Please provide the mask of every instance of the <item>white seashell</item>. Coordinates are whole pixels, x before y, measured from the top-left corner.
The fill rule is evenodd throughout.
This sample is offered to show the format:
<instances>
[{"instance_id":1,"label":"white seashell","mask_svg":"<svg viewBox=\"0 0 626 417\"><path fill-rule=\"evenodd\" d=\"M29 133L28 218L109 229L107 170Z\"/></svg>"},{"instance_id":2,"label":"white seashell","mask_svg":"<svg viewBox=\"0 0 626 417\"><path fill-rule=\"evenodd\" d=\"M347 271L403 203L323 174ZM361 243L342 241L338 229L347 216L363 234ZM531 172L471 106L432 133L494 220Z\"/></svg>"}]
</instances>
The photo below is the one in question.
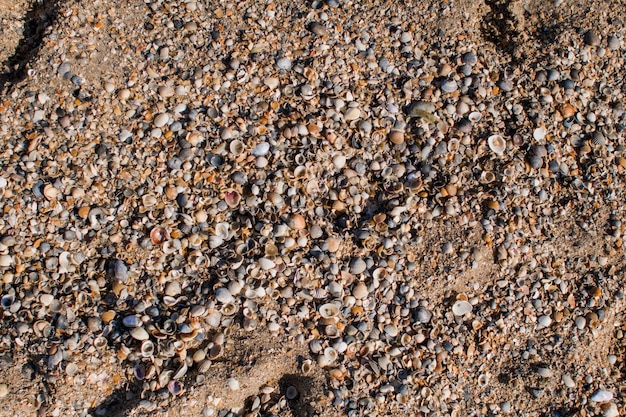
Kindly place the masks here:
<instances>
[{"instance_id":1,"label":"white seashell","mask_svg":"<svg viewBox=\"0 0 626 417\"><path fill-rule=\"evenodd\" d=\"M602 390L598 390L590 397L591 401L603 403L601 402L607 402L612 400L613 398L613 393L608 391Z\"/></svg>"},{"instance_id":2,"label":"white seashell","mask_svg":"<svg viewBox=\"0 0 626 417\"><path fill-rule=\"evenodd\" d=\"M471 304L469 302L462 300L457 300L452 307L452 311L454 315L458 316L462 316L471 312L473 308Z\"/></svg>"},{"instance_id":3,"label":"white seashell","mask_svg":"<svg viewBox=\"0 0 626 417\"><path fill-rule=\"evenodd\" d=\"M153 356L155 349L154 343L148 340L147 340L142 343L141 348L141 352L142 356L148 358Z\"/></svg>"},{"instance_id":4,"label":"white seashell","mask_svg":"<svg viewBox=\"0 0 626 417\"><path fill-rule=\"evenodd\" d=\"M236 156L240 155L244 150L245 146L244 143L239 140L234 140L229 144L229 149L232 154Z\"/></svg>"},{"instance_id":5,"label":"white seashell","mask_svg":"<svg viewBox=\"0 0 626 417\"><path fill-rule=\"evenodd\" d=\"M263 257L259 259L259 266L264 270L269 270L275 268L276 264L272 260Z\"/></svg>"},{"instance_id":6,"label":"white seashell","mask_svg":"<svg viewBox=\"0 0 626 417\"><path fill-rule=\"evenodd\" d=\"M489 147L492 151L498 155L502 155L506 149L506 142L502 136L498 135L493 135L488 138L488 143Z\"/></svg>"},{"instance_id":7,"label":"white seashell","mask_svg":"<svg viewBox=\"0 0 626 417\"><path fill-rule=\"evenodd\" d=\"M540 127L535 129L533 132L533 138L536 140L541 140L545 138L547 131L547 130L545 126L540 126Z\"/></svg>"},{"instance_id":8,"label":"white seashell","mask_svg":"<svg viewBox=\"0 0 626 417\"><path fill-rule=\"evenodd\" d=\"M130 335L135 339L140 341L147 340L149 339L149 335L147 331L142 327L135 327L137 328L133 328L130 332Z\"/></svg>"},{"instance_id":9,"label":"white seashell","mask_svg":"<svg viewBox=\"0 0 626 417\"><path fill-rule=\"evenodd\" d=\"M480 121L482 117L482 114L479 112L477 111L473 111L475 112L471 112L468 116L468 119L473 123Z\"/></svg>"},{"instance_id":10,"label":"white seashell","mask_svg":"<svg viewBox=\"0 0 626 417\"><path fill-rule=\"evenodd\" d=\"M228 378L227 382L230 389L234 391L239 390L240 386L240 384L238 380L234 378L230 377L232 378Z\"/></svg>"},{"instance_id":11,"label":"white seashell","mask_svg":"<svg viewBox=\"0 0 626 417\"><path fill-rule=\"evenodd\" d=\"M270 144L266 142L262 142L255 146L252 151L252 155L257 156L264 156L268 154L270 149Z\"/></svg>"},{"instance_id":12,"label":"white seashell","mask_svg":"<svg viewBox=\"0 0 626 417\"><path fill-rule=\"evenodd\" d=\"M361 113L360 109L357 107L351 107L349 108L348 108L344 115L344 120L347 121L352 121L357 119L360 117Z\"/></svg>"},{"instance_id":13,"label":"white seashell","mask_svg":"<svg viewBox=\"0 0 626 417\"><path fill-rule=\"evenodd\" d=\"M234 298L231 293L227 288L221 288L217 289L215 295L217 300L220 302L225 304L230 303L234 301Z\"/></svg>"},{"instance_id":14,"label":"white seashell","mask_svg":"<svg viewBox=\"0 0 626 417\"><path fill-rule=\"evenodd\" d=\"M333 318L338 316L340 312L339 308L336 304L332 303L327 303L325 304L324 304L319 307L319 311L321 316L326 319L329 318Z\"/></svg>"},{"instance_id":15,"label":"white seashell","mask_svg":"<svg viewBox=\"0 0 626 417\"><path fill-rule=\"evenodd\" d=\"M62 252L59 256L59 268L58 273L60 274L69 272L68 271L68 267L70 263L70 253L66 251Z\"/></svg>"}]
</instances>

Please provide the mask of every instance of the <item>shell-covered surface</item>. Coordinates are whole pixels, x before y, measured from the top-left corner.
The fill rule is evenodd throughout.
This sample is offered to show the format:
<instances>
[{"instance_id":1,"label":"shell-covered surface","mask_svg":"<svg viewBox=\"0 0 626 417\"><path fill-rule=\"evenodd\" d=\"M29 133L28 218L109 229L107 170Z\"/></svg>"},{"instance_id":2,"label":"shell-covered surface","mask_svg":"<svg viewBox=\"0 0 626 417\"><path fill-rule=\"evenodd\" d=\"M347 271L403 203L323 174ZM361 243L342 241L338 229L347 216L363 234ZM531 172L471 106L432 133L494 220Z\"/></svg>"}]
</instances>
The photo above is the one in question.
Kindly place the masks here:
<instances>
[{"instance_id":1,"label":"shell-covered surface","mask_svg":"<svg viewBox=\"0 0 626 417\"><path fill-rule=\"evenodd\" d=\"M244 415L616 415L624 410L624 273L626 134L623 2L515 1L464 2L274 1L269 2L147 1L34 1L22 15L0 1L2 72L0 76L0 311L0 415L228 415L229 410Z\"/></svg>"}]
</instances>

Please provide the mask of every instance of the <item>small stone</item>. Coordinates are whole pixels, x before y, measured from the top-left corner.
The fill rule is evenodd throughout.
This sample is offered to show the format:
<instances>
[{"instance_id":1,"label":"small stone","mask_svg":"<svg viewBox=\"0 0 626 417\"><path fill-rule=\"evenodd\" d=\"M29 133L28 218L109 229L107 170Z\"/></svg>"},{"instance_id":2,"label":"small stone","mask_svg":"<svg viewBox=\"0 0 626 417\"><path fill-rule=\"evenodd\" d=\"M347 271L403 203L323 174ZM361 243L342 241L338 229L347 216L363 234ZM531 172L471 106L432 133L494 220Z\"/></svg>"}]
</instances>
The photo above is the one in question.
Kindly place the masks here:
<instances>
[{"instance_id":1,"label":"small stone","mask_svg":"<svg viewBox=\"0 0 626 417\"><path fill-rule=\"evenodd\" d=\"M592 30L587 30L583 36L584 43L590 46L599 46L601 42L601 40L599 36Z\"/></svg>"},{"instance_id":2,"label":"small stone","mask_svg":"<svg viewBox=\"0 0 626 417\"><path fill-rule=\"evenodd\" d=\"M461 58L462 62L465 64L473 65L476 64L477 60L477 59L476 55L472 52L468 52L464 54L463 54Z\"/></svg>"},{"instance_id":3,"label":"small stone","mask_svg":"<svg viewBox=\"0 0 626 417\"><path fill-rule=\"evenodd\" d=\"M609 49L615 51L619 49L620 47L620 39L613 35L611 35L607 37L607 44Z\"/></svg>"},{"instance_id":4,"label":"small stone","mask_svg":"<svg viewBox=\"0 0 626 417\"><path fill-rule=\"evenodd\" d=\"M325 26L318 22L313 22L309 25L308 29L313 33L318 36L325 36L327 33L327 29Z\"/></svg>"},{"instance_id":5,"label":"small stone","mask_svg":"<svg viewBox=\"0 0 626 417\"><path fill-rule=\"evenodd\" d=\"M569 374L565 374L562 376L562 380L564 384L567 388L574 388L576 385L574 381L570 375Z\"/></svg>"},{"instance_id":6,"label":"small stone","mask_svg":"<svg viewBox=\"0 0 626 417\"><path fill-rule=\"evenodd\" d=\"M549 378L553 376L553 372L548 368L544 367L540 367L538 368L537 369L537 373L543 378Z\"/></svg>"},{"instance_id":7,"label":"small stone","mask_svg":"<svg viewBox=\"0 0 626 417\"><path fill-rule=\"evenodd\" d=\"M611 401L613 398L613 393L609 391L603 390L597 390L590 398L591 401L600 403L607 402Z\"/></svg>"},{"instance_id":8,"label":"small stone","mask_svg":"<svg viewBox=\"0 0 626 417\"><path fill-rule=\"evenodd\" d=\"M286 70L290 70L292 66L292 60L286 57L281 57L283 58L279 58L276 62L276 64L279 69Z\"/></svg>"},{"instance_id":9,"label":"small stone","mask_svg":"<svg viewBox=\"0 0 626 417\"><path fill-rule=\"evenodd\" d=\"M0 398L3 398L7 396L8 394L9 393L7 384L0 384Z\"/></svg>"}]
</instances>

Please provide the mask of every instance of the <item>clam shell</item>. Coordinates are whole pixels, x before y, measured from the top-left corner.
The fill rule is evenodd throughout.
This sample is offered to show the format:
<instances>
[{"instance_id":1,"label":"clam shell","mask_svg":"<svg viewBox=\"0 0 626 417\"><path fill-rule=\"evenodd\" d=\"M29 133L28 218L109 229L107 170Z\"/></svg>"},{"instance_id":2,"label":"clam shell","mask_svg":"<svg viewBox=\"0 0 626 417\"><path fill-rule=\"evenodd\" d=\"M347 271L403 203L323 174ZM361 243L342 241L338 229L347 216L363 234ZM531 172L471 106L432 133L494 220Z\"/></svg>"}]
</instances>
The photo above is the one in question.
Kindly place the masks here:
<instances>
[{"instance_id":1,"label":"clam shell","mask_svg":"<svg viewBox=\"0 0 626 417\"><path fill-rule=\"evenodd\" d=\"M471 304L467 301L462 300L458 300L453 304L452 309L452 311L454 315L458 316L462 316L471 312L473 308Z\"/></svg>"},{"instance_id":2,"label":"clam shell","mask_svg":"<svg viewBox=\"0 0 626 417\"><path fill-rule=\"evenodd\" d=\"M336 304L332 303L328 303L321 305L319 308L320 315L325 319L337 317L339 315L340 311L339 307Z\"/></svg>"},{"instance_id":3,"label":"clam shell","mask_svg":"<svg viewBox=\"0 0 626 417\"><path fill-rule=\"evenodd\" d=\"M141 319L136 315L131 315L124 317L122 321L124 325L125 326L130 328L139 327L142 323Z\"/></svg>"},{"instance_id":4,"label":"clam shell","mask_svg":"<svg viewBox=\"0 0 626 417\"><path fill-rule=\"evenodd\" d=\"M229 190L225 192L224 200L229 207L233 208L237 206L241 200L241 196L239 192L235 190Z\"/></svg>"},{"instance_id":5,"label":"clam shell","mask_svg":"<svg viewBox=\"0 0 626 417\"><path fill-rule=\"evenodd\" d=\"M147 331L142 327L134 327L130 332L130 334L134 339L142 341L147 340L149 339L149 335Z\"/></svg>"},{"instance_id":6,"label":"clam shell","mask_svg":"<svg viewBox=\"0 0 626 417\"><path fill-rule=\"evenodd\" d=\"M150 238L151 242L155 245L159 245L169 238L169 234L168 234L167 230L161 227L155 227L151 230L150 234Z\"/></svg>"},{"instance_id":7,"label":"clam shell","mask_svg":"<svg viewBox=\"0 0 626 417\"><path fill-rule=\"evenodd\" d=\"M500 135L493 135L488 138L488 143L489 147L494 153L498 155L502 155L506 149L506 142L502 136Z\"/></svg>"},{"instance_id":8,"label":"clam shell","mask_svg":"<svg viewBox=\"0 0 626 417\"><path fill-rule=\"evenodd\" d=\"M142 343L141 348L141 352L142 356L148 358L148 357L152 357L155 351L155 347L153 342L147 340Z\"/></svg>"}]
</instances>

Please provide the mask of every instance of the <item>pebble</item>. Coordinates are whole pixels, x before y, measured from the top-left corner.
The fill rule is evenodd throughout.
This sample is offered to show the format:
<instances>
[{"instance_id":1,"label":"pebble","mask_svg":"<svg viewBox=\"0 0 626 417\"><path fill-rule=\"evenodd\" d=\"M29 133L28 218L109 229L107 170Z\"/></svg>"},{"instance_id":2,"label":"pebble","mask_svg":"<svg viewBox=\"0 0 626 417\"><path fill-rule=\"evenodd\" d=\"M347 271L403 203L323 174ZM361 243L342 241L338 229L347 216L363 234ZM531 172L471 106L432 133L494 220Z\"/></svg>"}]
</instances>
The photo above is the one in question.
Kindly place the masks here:
<instances>
[{"instance_id":1,"label":"pebble","mask_svg":"<svg viewBox=\"0 0 626 417\"><path fill-rule=\"evenodd\" d=\"M327 28L322 24L318 22L312 22L309 26L309 30L313 33L318 36L323 36L327 35Z\"/></svg>"},{"instance_id":2,"label":"pebble","mask_svg":"<svg viewBox=\"0 0 626 417\"><path fill-rule=\"evenodd\" d=\"M562 380L564 384L567 388L575 388L576 385L574 381L570 375L566 374L565 373L562 377Z\"/></svg>"},{"instance_id":3,"label":"pebble","mask_svg":"<svg viewBox=\"0 0 626 417\"><path fill-rule=\"evenodd\" d=\"M599 46L601 42L601 38L592 30L587 30L584 34L583 38L585 43L586 44L590 46Z\"/></svg>"},{"instance_id":4,"label":"pebble","mask_svg":"<svg viewBox=\"0 0 626 417\"><path fill-rule=\"evenodd\" d=\"M608 402L612 400L613 398L613 393L609 391L603 390L597 390L590 398L591 401L601 403Z\"/></svg>"},{"instance_id":5,"label":"pebble","mask_svg":"<svg viewBox=\"0 0 626 417\"><path fill-rule=\"evenodd\" d=\"M281 57L283 58L279 58L276 62L277 67L282 70L290 70L292 66L292 60L286 57Z\"/></svg>"},{"instance_id":6,"label":"pebble","mask_svg":"<svg viewBox=\"0 0 626 417\"><path fill-rule=\"evenodd\" d=\"M9 394L8 385L3 383L1 384L0 385L0 398L5 398Z\"/></svg>"}]
</instances>

